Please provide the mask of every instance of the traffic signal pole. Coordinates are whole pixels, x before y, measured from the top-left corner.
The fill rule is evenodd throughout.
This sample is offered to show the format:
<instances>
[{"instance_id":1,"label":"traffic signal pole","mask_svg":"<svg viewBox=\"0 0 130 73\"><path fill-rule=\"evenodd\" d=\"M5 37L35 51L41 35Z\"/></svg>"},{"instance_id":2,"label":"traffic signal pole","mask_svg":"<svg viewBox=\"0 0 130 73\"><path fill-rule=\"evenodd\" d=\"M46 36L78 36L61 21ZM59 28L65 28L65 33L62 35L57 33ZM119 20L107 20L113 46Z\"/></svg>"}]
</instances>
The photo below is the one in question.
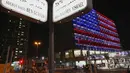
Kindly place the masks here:
<instances>
[{"instance_id":1,"label":"traffic signal pole","mask_svg":"<svg viewBox=\"0 0 130 73\"><path fill-rule=\"evenodd\" d=\"M54 73L54 24L52 18L53 20L53 13L52 15L53 11L53 2L55 1L51 0L48 0L48 16L49 30L49 43L48 56L48 63L49 61L48 65L49 63L48 67L49 73Z\"/></svg>"}]
</instances>

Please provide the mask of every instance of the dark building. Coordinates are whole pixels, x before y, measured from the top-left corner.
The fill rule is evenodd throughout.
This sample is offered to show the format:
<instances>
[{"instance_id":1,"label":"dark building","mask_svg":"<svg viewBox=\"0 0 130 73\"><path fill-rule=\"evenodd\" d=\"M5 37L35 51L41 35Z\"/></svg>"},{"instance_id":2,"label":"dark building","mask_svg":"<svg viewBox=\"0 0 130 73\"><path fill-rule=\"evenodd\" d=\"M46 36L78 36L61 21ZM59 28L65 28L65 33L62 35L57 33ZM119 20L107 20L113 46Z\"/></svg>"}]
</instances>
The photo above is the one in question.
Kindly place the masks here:
<instances>
[{"instance_id":1,"label":"dark building","mask_svg":"<svg viewBox=\"0 0 130 73\"><path fill-rule=\"evenodd\" d=\"M2 18L2 23L0 29L0 46L1 44L0 49L0 54L3 61L4 62L5 62L8 48L10 45L12 51L13 49L14 51L13 60L18 60L24 58L27 54L28 42L28 38L29 34L28 36L29 30L29 23L21 18L16 18L18 17L7 15L9 14L3 13L2 12L0 13L3 19Z\"/></svg>"}]
</instances>

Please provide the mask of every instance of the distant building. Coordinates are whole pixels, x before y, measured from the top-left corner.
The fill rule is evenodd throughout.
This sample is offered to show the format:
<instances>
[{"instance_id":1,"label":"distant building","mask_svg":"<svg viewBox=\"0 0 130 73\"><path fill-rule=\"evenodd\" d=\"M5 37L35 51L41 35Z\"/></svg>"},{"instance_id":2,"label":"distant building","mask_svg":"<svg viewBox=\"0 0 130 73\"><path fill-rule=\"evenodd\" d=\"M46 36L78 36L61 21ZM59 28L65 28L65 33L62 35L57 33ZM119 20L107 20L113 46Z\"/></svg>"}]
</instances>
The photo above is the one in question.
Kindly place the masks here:
<instances>
[{"instance_id":1,"label":"distant building","mask_svg":"<svg viewBox=\"0 0 130 73\"><path fill-rule=\"evenodd\" d=\"M66 65L67 66L79 65L79 66L87 64L88 62L86 63L86 60L90 59L93 64L96 59L97 61L97 63L101 63L101 61L103 61L102 63L106 63L106 56L110 53L120 52L121 50L120 40L117 31L116 26L114 21L108 18L102 14L93 9L91 11L87 13L73 19L72 21L73 29L72 27L73 33L73 39L70 41L74 40L73 42L75 46L75 48L72 47L72 48L66 50L60 51L61 52L55 54L56 58L56 63L62 64L60 62L60 61L64 62ZM105 60L102 60L103 58ZM72 38L72 33L71 36ZM69 36L68 34L67 36Z\"/></svg>"},{"instance_id":2,"label":"distant building","mask_svg":"<svg viewBox=\"0 0 130 73\"><path fill-rule=\"evenodd\" d=\"M1 16L3 17L1 21L2 21L2 27L0 27L0 54L3 61L5 61L6 57L7 51L8 46L11 46L11 49L15 50L14 51L14 56L13 60L18 60L25 57L27 55L28 41L29 27L29 23L21 18L19 18L12 16L6 14L1 12Z\"/></svg>"}]
</instances>

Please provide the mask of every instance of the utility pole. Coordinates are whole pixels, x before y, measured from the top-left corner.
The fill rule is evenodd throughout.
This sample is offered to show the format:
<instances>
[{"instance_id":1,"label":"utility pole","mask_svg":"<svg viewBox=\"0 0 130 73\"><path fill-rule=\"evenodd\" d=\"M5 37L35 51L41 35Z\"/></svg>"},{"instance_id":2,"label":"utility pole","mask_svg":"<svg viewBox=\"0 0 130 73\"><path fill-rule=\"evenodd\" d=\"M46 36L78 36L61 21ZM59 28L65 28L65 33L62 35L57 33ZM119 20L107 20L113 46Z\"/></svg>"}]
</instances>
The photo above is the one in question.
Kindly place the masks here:
<instances>
[{"instance_id":1,"label":"utility pole","mask_svg":"<svg viewBox=\"0 0 130 73\"><path fill-rule=\"evenodd\" d=\"M10 64L12 63L13 53L14 55L14 50L11 50L11 53Z\"/></svg>"},{"instance_id":2,"label":"utility pole","mask_svg":"<svg viewBox=\"0 0 130 73\"><path fill-rule=\"evenodd\" d=\"M48 58L49 64L48 62L49 66L48 64L49 68L49 73L54 73L54 24L52 19L53 17L53 13L52 15L53 11L53 2L55 1L51 0L48 0L48 16L49 30L49 45L48 54Z\"/></svg>"},{"instance_id":3,"label":"utility pole","mask_svg":"<svg viewBox=\"0 0 130 73\"><path fill-rule=\"evenodd\" d=\"M4 73L6 73L6 69L7 65L10 52L10 46L8 46L7 57L6 55L6 60L4 68Z\"/></svg>"}]
</instances>

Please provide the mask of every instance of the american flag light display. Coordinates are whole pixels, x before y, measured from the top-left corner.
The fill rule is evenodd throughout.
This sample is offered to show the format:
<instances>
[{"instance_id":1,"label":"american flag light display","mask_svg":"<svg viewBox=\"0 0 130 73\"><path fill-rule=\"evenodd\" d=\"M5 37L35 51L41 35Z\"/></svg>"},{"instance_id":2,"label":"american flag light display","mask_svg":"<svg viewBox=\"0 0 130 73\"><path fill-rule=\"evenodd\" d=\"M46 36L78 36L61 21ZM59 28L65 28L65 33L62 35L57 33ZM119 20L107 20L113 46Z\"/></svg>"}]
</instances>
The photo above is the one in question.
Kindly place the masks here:
<instances>
[{"instance_id":1,"label":"american flag light display","mask_svg":"<svg viewBox=\"0 0 130 73\"><path fill-rule=\"evenodd\" d=\"M96 11L96 10L93 9L88 13L74 19L73 18L74 34L75 43L78 48L92 50L107 51L116 52L114 51L119 51L120 49L120 38L119 40L118 35L114 21L113 21L109 19L105 16Z\"/></svg>"}]
</instances>

